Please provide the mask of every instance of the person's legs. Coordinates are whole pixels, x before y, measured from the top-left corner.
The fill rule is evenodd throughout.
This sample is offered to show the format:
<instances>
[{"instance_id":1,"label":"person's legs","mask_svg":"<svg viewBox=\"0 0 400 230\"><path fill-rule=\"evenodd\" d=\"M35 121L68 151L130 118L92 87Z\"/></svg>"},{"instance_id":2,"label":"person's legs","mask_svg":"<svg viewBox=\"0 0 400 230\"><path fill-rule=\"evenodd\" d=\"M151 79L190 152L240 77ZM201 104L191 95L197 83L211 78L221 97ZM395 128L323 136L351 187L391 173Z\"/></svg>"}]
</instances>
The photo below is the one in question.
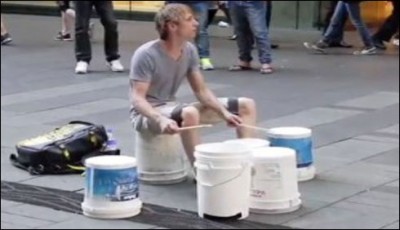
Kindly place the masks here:
<instances>
[{"instance_id":1,"label":"person's legs","mask_svg":"<svg viewBox=\"0 0 400 230\"><path fill-rule=\"evenodd\" d=\"M342 19L347 12L345 4L343 1L339 1L336 5L336 7L328 27L322 38L320 40L313 44L309 44L308 42L305 42L304 45L306 48L315 50L319 52L324 52L324 49L330 47L330 43L331 45L343 32L344 31L340 31L344 29L342 26Z\"/></svg>"},{"instance_id":2,"label":"person's legs","mask_svg":"<svg viewBox=\"0 0 400 230\"><path fill-rule=\"evenodd\" d=\"M252 37L250 27L245 12L244 7L238 3L232 2L230 6L230 11L234 28L235 34L237 35L236 42L238 47L239 53L239 61L240 61L239 65L245 67L249 67L252 60L251 52L252 48Z\"/></svg>"},{"instance_id":3,"label":"person's legs","mask_svg":"<svg viewBox=\"0 0 400 230\"><path fill-rule=\"evenodd\" d=\"M207 27L211 25L214 19L216 14L217 14L218 9L209 9L208 12L208 18Z\"/></svg>"},{"instance_id":4,"label":"person's legs","mask_svg":"<svg viewBox=\"0 0 400 230\"><path fill-rule=\"evenodd\" d=\"M328 11L325 16L324 21L324 27L322 31L322 37L325 34L330 24L330 22L334 14L336 7L336 6L339 1L329 1L329 6Z\"/></svg>"},{"instance_id":5,"label":"person's legs","mask_svg":"<svg viewBox=\"0 0 400 230\"><path fill-rule=\"evenodd\" d=\"M213 124L218 123L222 121L220 117L212 110L205 106L200 103L195 103L190 106L183 108L181 114L181 121L177 121L178 125L180 122L181 127L185 127L194 126L201 124ZM245 98L219 98L220 102L231 112L239 116L243 120L243 124L254 126L256 123L257 116L256 105L253 99ZM181 136L182 140L185 151L191 163L193 163L194 159L193 154L196 146L201 143L201 139L198 130L192 129L193 130L182 131ZM238 138L254 138L255 136L254 130L248 128L240 127L236 129Z\"/></svg>"},{"instance_id":6,"label":"person's legs","mask_svg":"<svg viewBox=\"0 0 400 230\"><path fill-rule=\"evenodd\" d=\"M70 1L58 1L58 4L59 10L61 14L61 31L56 35L55 40L66 41L71 41L72 39L71 33L75 22L75 11L71 8L70 3Z\"/></svg>"},{"instance_id":7,"label":"person's legs","mask_svg":"<svg viewBox=\"0 0 400 230\"><path fill-rule=\"evenodd\" d=\"M272 2L270 1L266 1L266 25L268 29L270 28L270 24L272 13Z\"/></svg>"},{"instance_id":8,"label":"person's legs","mask_svg":"<svg viewBox=\"0 0 400 230\"><path fill-rule=\"evenodd\" d=\"M331 40L329 44L329 47L334 47L351 48L352 46L344 41L344 35L345 27L348 16L347 12L343 14L340 14L339 18L337 19L338 21L338 27L336 36L331 38ZM334 7L337 5L338 1L333 1L334 3Z\"/></svg>"},{"instance_id":9,"label":"person's legs","mask_svg":"<svg viewBox=\"0 0 400 230\"><path fill-rule=\"evenodd\" d=\"M397 31L399 27L399 1L391 1L393 6L393 9L391 14L385 21L375 34L373 35L373 39L375 46L381 49L386 49L385 44L384 46L383 42L389 42L389 41Z\"/></svg>"},{"instance_id":10,"label":"person's legs","mask_svg":"<svg viewBox=\"0 0 400 230\"><path fill-rule=\"evenodd\" d=\"M347 17L347 13L345 3L341 1L339 1L336 5L336 7L333 15L329 24L328 28L323 36L323 41L329 44L334 42L338 40L343 34L344 27L343 26L343 18Z\"/></svg>"},{"instance_id":11,"label":"person's legs","mask_svg":"<svg viewBox=\"0 0 400 230\"><path fill-rule=\"evenodd\" d=\"M118 60L120 57L118 50L118 38L117 21L114 15L112 1L98 1L94 3L97 12L100 18L101 23L104 27L104 46L106 57L107 62L112 62L110 61Z\"/></svg>"},{"instance_id":12,"label":"person's legs","mask_svg":"<svg viewBox=\"0 0 400 230\"><path fill-rule=\"evenodd\" d=\"M77 62L82 61L88 63L91 61L91 46L88 32L89 28L89 22L92 10L92 1L76 1L75 4L76 11L75 32L75 53Z\"/></svg>"},{"instance_id":13,"label":"person's legs","mask_svg":"<svg viewBox=\"0 0 400 230\"><path fill-rule=\"evenodd\" d=\"M12 39L7 30L4 24L4 21L2 15L1 17L1 45L4 45L9 43L13 40Z\"/></svg>"},{"instance_id":14,"label":"person's legs","mask_svg":"<svg viewBox=\"0 0 400 230\"><path fill-rule=\"evenodd\" d=\"M199 23L198 34L195 40L198 51L201 61L201 66L203 70L210 70L214 69L210 59L210 45L208 31L208 17L209 3L207 2L200 2L191 4L190 5L195 13L198 21Z\"/></svg>"},{"instance_id":15,"label":"person's legs","mask_svg":"<svg viewBox=\"0 0 400 230\"><path fill-rule=\"evenodd\" d=\"M248 3L245 8L246 12L246 16L248 19L251 30L257 46L259 57L259 61L262 66L262 70L261 68L262 73L268 73L273 72L270 65L272 61L271 54L270 40L269 40L267 27L266 26L265 16L266 12L265 3L263 2L254 2L252 3Z\"/></svg>"},{"instance_id":16,"label":"person's legs","mask_svg":"<svg viewBox=\"0 0 400 230\"><path fill-rule=\"evenodd\" d=\"M226 3L225 4L221 4L219 5L219 9L222 10L227 20L227 23L232 24L232 21L229 10Z\"/></svg>"},{"instance_id":17,"label":"person's legs","mask_svg":"<svg viewBox=\"0 0 400 230\"><path fill-rule=\"evenodd\" d=\"M371 35L363 21L361 17L360 11L360 7L359 3L345 3L346 8L350 16L350 18L353 24L356 28L364 44L364 46L363 50L354 52L354 54L372 54L376 52L376 49L373 43Z\"/></svg>"},{"instance_id":18,"label":"person's legs","mask_svg":"<svg viewBox=\"0 0 400 230\"><path fill-rule=\"evenodd\" d=\"M266 22L267 30L270 31L269 28L270 30L270 25L272 14L272 1L266 1ZM279 46L278 44L273 44L271 41L271 47L272 49L276 49L280 47Z\"/></svg>"},{"instance_id":19,"label":"person's legs","mask_svg":"<svg viewBox=\"0 0 400 230\"><path fill-rule=\"evenodd\" d=\"M4 20L2 16L1 17L1 35L4 35L8 33L6 28L4 24Z\"/></svg>"}]
</instances>

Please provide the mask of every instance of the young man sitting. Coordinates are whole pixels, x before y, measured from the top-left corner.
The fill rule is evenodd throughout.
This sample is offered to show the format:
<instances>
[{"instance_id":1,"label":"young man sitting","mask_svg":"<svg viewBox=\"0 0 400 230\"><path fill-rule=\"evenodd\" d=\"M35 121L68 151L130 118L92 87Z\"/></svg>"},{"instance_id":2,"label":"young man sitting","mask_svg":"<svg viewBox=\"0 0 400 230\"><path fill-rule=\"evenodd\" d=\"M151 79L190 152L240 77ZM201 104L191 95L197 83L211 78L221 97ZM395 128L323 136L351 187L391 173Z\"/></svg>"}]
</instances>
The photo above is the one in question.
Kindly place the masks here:
<instances>
[{"instance_id":1,"label":"young man sitting","mask_svg":"<svg viewBox=\"0 0 400 230\"><path fill-rule=\"evenodd\" d=\"M160 39L147 42L136 50L131 61L130 83L131 111L131 120L136 130L140 132L146 132L153 135L168 134L180 134L185 151L192 165L194 161L193 155L195 146L201 143L198 131L196 129L180 131L180 127L188 127L203 124L213 123L223 120L227 122L229 126L236 127L239 139L253 137L253 131L242 127L241 124L254 125L256 121L256 105L252 99L244 98L216 98L204 82L204 78L200 70L200 63L196 48L190 41L196 37L198 25L190 8L186 5L173 3L164 6L157 14L155 20ZM186 78L199 102L192 104L183 104L175 101L175 96L182 82Z\"/></svg>"}]
</instances>

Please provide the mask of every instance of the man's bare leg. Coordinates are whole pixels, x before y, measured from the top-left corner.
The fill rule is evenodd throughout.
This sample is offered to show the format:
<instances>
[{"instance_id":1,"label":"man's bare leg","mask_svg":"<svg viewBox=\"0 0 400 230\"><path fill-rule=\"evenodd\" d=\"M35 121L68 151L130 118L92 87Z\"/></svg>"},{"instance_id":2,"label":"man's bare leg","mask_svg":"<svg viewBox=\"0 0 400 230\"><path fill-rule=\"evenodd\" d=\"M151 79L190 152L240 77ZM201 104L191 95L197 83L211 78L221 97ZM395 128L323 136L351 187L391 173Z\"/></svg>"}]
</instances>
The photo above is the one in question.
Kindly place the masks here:
<instances>
[{"instance_id":1,"label":"man's bare leg","mask_svg":"<svg viewBox=\"0 0 400 230\"><path fill-rule=\"evenodd\" d=\"M256 104L253 99L245 98L239 98L239 115L243 121L243 124L247 125L254 126L256 125L257 115ZM243 127L239 127L237 130L237 134L238 138L254 138L256 137L255 132L255 130Z\"/></svg>"},{"instance_id":2,"label":"man's bare leg","mask_svg":"<svg viewBox=\"0 0 400 230\"><path fill-rule=\"evenodd\" d=\"M1 35L5 35L7 32L6 28L3 22L3 18L1 15Z\"/></svg>"},{"instance_id":3,"label":"man's bare leg","mask_svg":"<svg viewBox=\"0 0 400 230\"><path fill-rule=\"evenodd\" d=\"M191 165L193 166L194 162L194 157L195 147L199 144L201 143L200 137L199 133L197 129L194 129L190 130L182 131L181 136L182 142L187 156L189 160ZM199 111L194 107L190 106L185 108L182 111L182 117L183 121L182 123L182 127L186 127L198 125L200 124L200 116Z\"/></svg>"}]
</instances>

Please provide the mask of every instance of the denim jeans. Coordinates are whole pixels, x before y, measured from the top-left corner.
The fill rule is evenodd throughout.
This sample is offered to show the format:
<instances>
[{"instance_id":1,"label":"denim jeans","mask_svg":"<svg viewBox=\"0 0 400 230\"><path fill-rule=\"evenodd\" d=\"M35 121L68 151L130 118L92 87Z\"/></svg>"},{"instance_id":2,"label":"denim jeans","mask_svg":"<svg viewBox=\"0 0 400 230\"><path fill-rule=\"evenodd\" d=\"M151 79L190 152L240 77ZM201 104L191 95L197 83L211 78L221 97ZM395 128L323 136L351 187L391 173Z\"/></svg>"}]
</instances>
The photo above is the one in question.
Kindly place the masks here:
<instances>
[{"instance_id":1,"label":"denim jeans","mask_svg":"<svg viewBox=\"0 0 400 230\"><path fill-rule=\"evenodd\" d=\"M347 14L341 14L339 18L337 19L339 22L338 28L338 32L337 37L331 39L331 42L334 43L341 43L339 42L343 41L344 29L348 16ZM324 35L329 27L330 22L333 17L336 7L339 1L331 1L330 6L329 12L327 14L325 19L324 20L324 26L322 35ZM340 34L339 32L340 30Z\"/></svg>"},{"instance_id":2,"label":"denim jeans","mask_svg":"<svg viewBox=\"0 0 400 230\"><path fill-rule=\"evenodd\" d=\"M237 36L236 40L239 51L239 59L244 62L252 62L251 50L252 52L253 37L255 41L258 49L259 60L261 64L268 64L272 63L270 41L268 35L268 30L266 24L266 7L264 1L229 1L229 7L235 32Z\"/></svg>"},{"instance_id":3,"label":"denim jeans","mask_svg":"<svg viewBox=\"0 0 400 230\"><path fill-rule=\"evenodd\" d=\"M198 34L195 40L195 41L198 51L200 58L209 58L210 56L210 45L208 31L208 18L209 2L203 1L204 2L188 3L190 2L187 3L192 9L196 15L196 17L199 23Z\"/></svg>"},{"instance_id":4,"label":"denim jeans","mask_svg":"<svg viewBox=\"0 0 400 230\"><path fill-rule=\"evenodd\" d=\"M75 1L76 18L75 25L75 53L77 61L84 61L89 63L92 57L91 54L91 45L89 37L89 22L91 15L92 11L92 7L94 6L102 24L104 27L105 33L104 50L105 48L106 60L109 62L120 58L120 55L118 53L118 39L117 22L114 15L112 1Z\"/></svg>"},{"instance_id":5,"label":"denim jeans","mask_svg":"<svg viewBox=\"0 0 400 230\"><path fill-rule=\"evenodd\" d=\"M346 3L340 0L337 5L329 26L323 38L324 42L329 43L334 42L337 37L339 37L343 30L344 29L340 28L341 20L344 14L349 14L352 23L356 28L363 42L365 47L370 47L374 46L373 44L371 35L366 26L361 18L360 12L360 8L359 3Z\"/></svg>"}]
</instances>

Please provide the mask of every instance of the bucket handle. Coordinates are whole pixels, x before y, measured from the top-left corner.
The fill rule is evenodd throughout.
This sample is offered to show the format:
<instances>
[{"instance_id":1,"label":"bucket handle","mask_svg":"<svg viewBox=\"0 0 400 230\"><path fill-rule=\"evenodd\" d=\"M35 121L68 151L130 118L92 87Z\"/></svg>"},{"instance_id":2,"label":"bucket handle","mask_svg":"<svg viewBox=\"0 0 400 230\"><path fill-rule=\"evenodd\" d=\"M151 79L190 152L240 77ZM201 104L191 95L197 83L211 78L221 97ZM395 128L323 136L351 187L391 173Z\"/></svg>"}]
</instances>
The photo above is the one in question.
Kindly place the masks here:
<instances>
[{"instance_id":1,"label":"bucket handle","mask_svg":"<svg viewBox=\"0 0 400 230\"><path fill-rule=\"evenodd\" d=\"M238 174L231 178L225 181L220 182L215 184L209 184L198 181L197 182L204 186L209 187L216 187L230 182L237 178L245 171L246 167L247 164L243 163L242 163L240 168L241 168L241 170ZM210 169L211 167L209 165L205 166L207 167L198 165L195 167L202 169ZM224 168L227 169L239 169L238 167L230 167L228 168Z\"/></svg>"}]
</instances>

